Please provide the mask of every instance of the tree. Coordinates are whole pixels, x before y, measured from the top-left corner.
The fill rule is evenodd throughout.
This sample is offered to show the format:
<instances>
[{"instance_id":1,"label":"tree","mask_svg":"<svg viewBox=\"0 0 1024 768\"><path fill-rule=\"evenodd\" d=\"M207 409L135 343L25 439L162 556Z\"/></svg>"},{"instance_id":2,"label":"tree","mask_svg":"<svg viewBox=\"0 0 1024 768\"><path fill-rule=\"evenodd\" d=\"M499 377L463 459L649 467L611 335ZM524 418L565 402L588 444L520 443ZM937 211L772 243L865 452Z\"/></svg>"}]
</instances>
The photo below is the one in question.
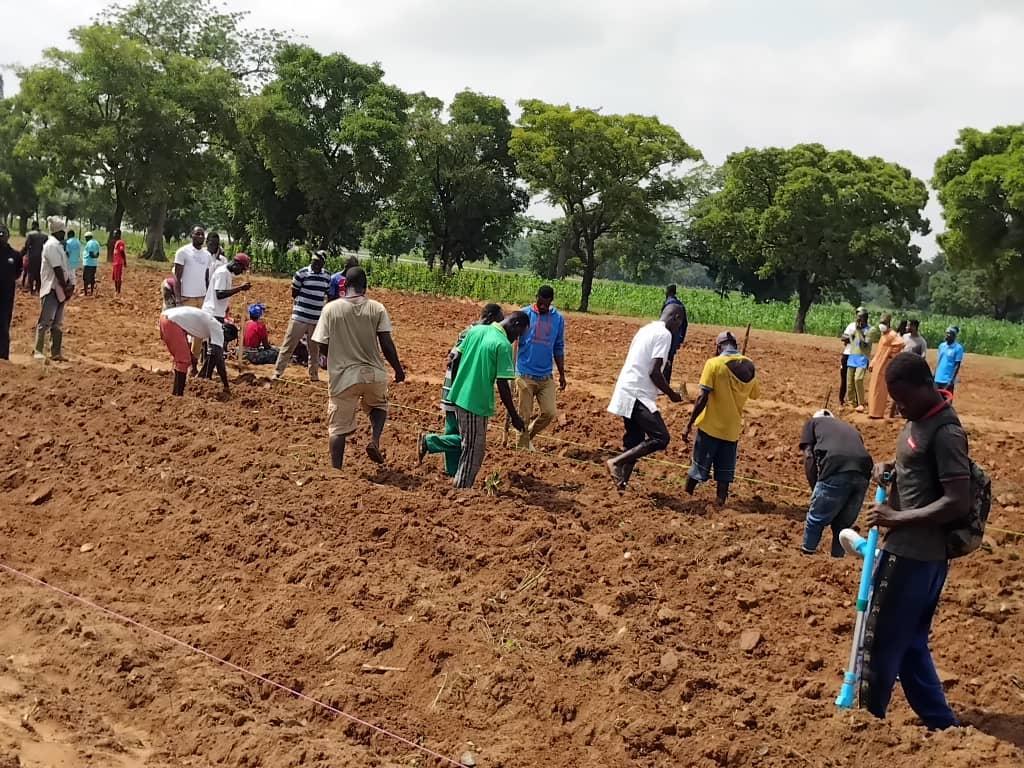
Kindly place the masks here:
<instances>
[{"instance_id":1,"label":"tree","mask_svg":"<svg viewBox=\"0 0 1024 768\"><path fill-rule=\"evenodd\" d=\"M954 269L980 269L996 318L1003 318L1019 301L1024 292L1024 125L997 127L987 133L968 128L960 131L955 147L936 161L933 185L943 206L947 229L938 239Z\"/></svg>"},{"instance_id":2,"label":"tree","mask_svg":"<svg viewBox=\"0 0 1024 768\"><path fill-rule=\"evenodd\" d=\"M243 136L250 142L274 178L277 195L283 197L297 191L304 199L305 211L298 219L309 241L319 248L358 248L365 224L375 217L383 201L395 193L400 183L406 157L405 132L407 97L401 90L383 82L383 70L377 65L362 65L341 54L323 55L306 46L286 45L275 55L276 78L244 106L239 123Z\"/></svg>"},{"instance_id":3,"label":"tree","mask_svg":"<svg viewBox=\"0 0 1024 768\"><path fill-rule=\"evenodd\" d=\"M46 50L43 63L22 72L22 94L35 117L30 151L45 163L49 175L64 185L98 179L113 191L115 206L108 221L108 231L121 228L126 211L148 224L146 256L158 259L165 258L162 238L167 207L178 204L204 172L205 154L213 136L225 127L223 107L237 92L237 82L225 69L209 61L156 50L112 27L96 24L71 31L78 51Z\"/></svg>"},{"instance_id":4,"label":"tree","mask_svg":"<svg viewBox=\"0 0 1024 768\"><path fill-rule=\"evenodd\" d=\"M41 163L26 156L22 146L31 130L30 117L18 98L0 99L0 218L5 220L8 215L18 216L20 234L25 235L29 217L36 213L39 203L39 189L44 173Z\"/></svg>"},{"instance_id":5,"label":"tree","mask_svg":"<svg viewBox=\"0 0 1024 768\"><path fill-rule=\"evenodd\" d=\"M562 209L569 230L566 253L578 251L582 258L581 311L586 311L601 256L597 246L601 237L618 230L651 231L656 228L658 207L683 195L675 171L682 162L700 159L700 153L684 141L675 129L661 123L657 118L637 115L602 115L596 110L549 104L536 100L521 101L522 115L510 141L511 153L532 194L543 194L548 202Z\"/></svg>"},{"instance_id":6,"label":"tree","mask_svg":"<svg viewBox=\"0 0 1024 768\"><path fill-rule=\"evenodd\" d=\"M724 166L725 180L721 191L708 197L696 210L692 229L716 257L753 271L760 278L794 279L798 303L794 332L804 332L808 309L824 297L843 296L857 303L862 286L873 279L887 286L898 302L911 295L916 285L920 249L911 243L912 233L927 234L930 226L921 212L929 197L925 185L903 168L876 157L862 158L846 150L829 151L816 143L790 148L747 149L729 156Z\"/></svg>"},{"instance_id":7,"label":"tree","mask_svg":"<svg viewBox=\"0 0 1024 768\"><path fill-rule=\"evenodd\" d=\"M966 270L954 272L944 270L929 276L929 300L931 311L938 313L966 317L989 314L992 310L992 304L987 294L984 271L979 270Z\"/></svg>"},{"instance_id":8,"label":"tree","mask_svg":"<svg viewBox=\"0 0 1024 768\"><path fill-rule=\"evenodd\" d=\"M526 208L529 196L517 185L515 165L508 150L512 128L507 107L500 99L464 90L456 95L449 109L449 120L442 120L443 102L421 95L415 97L408 125L409 163L394 200L395 211L401 224L419 237L428 265L438 264L446 274L465 263L486 259L499 261L519 231L519 216Z\"/></svg>"}]
</instances>

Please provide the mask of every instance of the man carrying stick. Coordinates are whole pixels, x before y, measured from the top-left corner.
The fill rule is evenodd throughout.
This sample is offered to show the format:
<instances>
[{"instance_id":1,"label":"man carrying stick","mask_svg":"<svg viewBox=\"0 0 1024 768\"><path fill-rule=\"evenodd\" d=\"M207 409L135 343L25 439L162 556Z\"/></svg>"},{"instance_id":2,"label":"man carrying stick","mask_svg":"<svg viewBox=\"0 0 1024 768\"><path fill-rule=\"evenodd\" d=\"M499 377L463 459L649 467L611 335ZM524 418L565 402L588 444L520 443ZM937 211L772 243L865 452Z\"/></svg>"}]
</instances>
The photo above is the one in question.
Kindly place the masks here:
<instances>
[{"instance_id":1,"label":"man carrying stick","mask_svg":"<svg viewBox=\"0 0 1024 768\"><path fill-rule=\"evenodd\" d=\"M625 490L637 461L644 457L667 448L670 440L668 429L658 409L656 401L660 392L667 395L672 402L682 402L682 395L670 387L664 372L674 337L685 318L685 311L679 304L666 304L659 320L646 325L635 334L620 373L607 411L623 418L625 429L622 453L605 463L620 492Z\"/></svg>"}]
</instances>

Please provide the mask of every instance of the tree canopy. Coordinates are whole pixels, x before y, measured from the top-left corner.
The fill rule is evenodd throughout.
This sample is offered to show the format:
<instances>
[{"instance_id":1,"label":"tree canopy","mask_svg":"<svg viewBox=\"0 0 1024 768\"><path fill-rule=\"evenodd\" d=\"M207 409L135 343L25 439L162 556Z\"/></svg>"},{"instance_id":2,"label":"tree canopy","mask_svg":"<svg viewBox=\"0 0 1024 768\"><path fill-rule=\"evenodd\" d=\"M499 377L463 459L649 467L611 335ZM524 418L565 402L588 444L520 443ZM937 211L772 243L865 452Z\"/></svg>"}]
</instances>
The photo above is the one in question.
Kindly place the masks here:
<instances>
[{"instance_id":1,"label":"tree canopy","mask_svg":"<svg viewBox=\"0 0 1024 768\"><path fill-rule=\"evenodd\" d=\"M603 114L596 110L549 104L538 100L520 101L522 112L519 126L511 133L510 150L531 193L543 196L549 203L562 209L568 230L568 249L579 254L582 262L581 312L587 309L594 278L602 256L598 248L599 239L612 232L650 233L658 229L658 207L683 195L677 171L681 163L702 158L700 152L687 144L675 129L650 116Z\"/></svg>"},{"instance_id":2,"label":"tree canopy","mask_svg":"<svg viewBox=\"0 0 1024 768\"><path fill-rule=\"evenodd\" d=\"M928 234L930 224L921 214L928 197L926 186L903 168L876 157L862 158L846 150L830 151L814 143L789 148L748 149L729 156L724 165L724 187L701 203L694 215L693 232L705 241L714 259L754 271L759 278L791 276L800 302L793 330L803 332L809 306L827 296L843 296L857 303L862 286L873 279L887 286L897 300L909 296L916 287L920 248L910 242L913 233Z\"/></svg>"},{"instance_id":3,"label":"tree canopy","mask_svg":"<svg viewBox=\"0 0 1024 768\"><path fill-rule=\"evenodd\" d=\"M968 127L960 132L955 147L937 160L933 185L943 206L947 229L938 239L952 266L959 269L976 271L997 317L1004 317L1020 304L1024 291L1024 125L998 127L986 133Z\"/></svg>"}]
</instances>

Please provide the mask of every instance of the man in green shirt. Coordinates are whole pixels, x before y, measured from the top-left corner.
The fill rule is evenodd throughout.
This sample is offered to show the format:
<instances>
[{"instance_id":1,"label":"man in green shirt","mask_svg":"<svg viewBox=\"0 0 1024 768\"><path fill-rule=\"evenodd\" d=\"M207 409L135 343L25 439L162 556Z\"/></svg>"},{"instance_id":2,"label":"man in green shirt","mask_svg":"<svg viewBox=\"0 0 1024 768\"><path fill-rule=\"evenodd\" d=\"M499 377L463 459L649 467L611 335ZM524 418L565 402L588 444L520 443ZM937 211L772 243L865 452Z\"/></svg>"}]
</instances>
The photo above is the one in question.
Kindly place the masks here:
<instances>
[{"instance_id":1,"label":"man in green shirt","mask_svg":"<svg viewBox=\"0 0 1024 768\"><path fill-rule=\"evenodd\" d=\"M458 357L453 361L452 382L447 398L454 408L461 445L458 467L455 473L454 484L456 488L472 488L485 456L487 421L495 412L495 382L502 402L509 414L512 426L521 432L525 427L522 419L516 410L510 385L516 376L511 346L529 326L529 317L522 311L510 313L501 323L481 324L471 328L458 348ZM427 451L425 447L442 436L426 435L421 437L419 450L422 457Z\"/></svg>"}]
</instances>

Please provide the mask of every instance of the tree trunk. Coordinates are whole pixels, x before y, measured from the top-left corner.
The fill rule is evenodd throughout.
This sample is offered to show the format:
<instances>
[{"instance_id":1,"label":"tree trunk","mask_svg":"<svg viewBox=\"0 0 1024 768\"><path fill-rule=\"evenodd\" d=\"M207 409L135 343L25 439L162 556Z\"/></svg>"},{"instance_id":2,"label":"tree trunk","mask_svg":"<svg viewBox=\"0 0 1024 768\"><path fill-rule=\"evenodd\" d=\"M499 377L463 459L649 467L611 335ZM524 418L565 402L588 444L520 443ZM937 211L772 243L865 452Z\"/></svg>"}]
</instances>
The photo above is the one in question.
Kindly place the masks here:
<instances>
[{"instance_id":1,"label":"tree trunk","mask_svg":"<svg viewBox=\"0 0 1024 768\"><path fill-rule=\"evenodd\" d=\"M145 248L143 258L154 261L167 261L163 236L167 213L167 202L160 202L152 205L150 209Z\"/></svg>"},{"instance_id":2,"label":"tree trunk","mask_svg":"<svg viewBox=\"0 0 1024 768\"><path fill-rule=\"evenodd\" d=\"M572 243L571 245L572 233L568 229L565 237L559 246L556 258L555 272L554 277L557 279L563 279L566 275L567 262L572 253Z\"/></svg>"},{"instance_id":3,"label":"tree trunk","mask_svg":"<svg viewBox=\"0 0 1024 768\"><path fill-rule=\"evenodd\" d=\"M113 234L116 230L120 230L122 226L125 209L124 205L118 197L116 202L114 211L107 228L108 237L107 248L107 259L108 263L113 261L113 252L115 240L114 241Z\"/></svg>"},{"instance_id":4,"label":"tree trunk","mask_svg":"<svg viewBox=\"0 0 1024 768\"><path fill-rule=\"evenodd\" d=\"M581 289L581 299L579 309L580 313L589 311L589 302L592 290L594 275L596 271L595 243L587 242L584 244L586 249Z\"/></svg>"},{"instance_id":5,"label":"tree trunk","mask_svg":"<svg viewBox=\"0 0 1024 768\"><path fill-rule=\"evenodd\" d=\"M794 333L805 333L807 315L817 295L817 289L810 282L804 273L800 273L798 280L798 308L793 329Z\"/></svg>"},{"instance_id":6,"label":"tree trunk","mask_svg":"<svg viewBox=\"0 0 1024 768\"><path fill-rule=\"evenodd\" d=\"M27 233L28 218L28 214L23 212L18 215L18 224L19 234L21 237L25 237Z\"/></svg>"}]
</instances>

